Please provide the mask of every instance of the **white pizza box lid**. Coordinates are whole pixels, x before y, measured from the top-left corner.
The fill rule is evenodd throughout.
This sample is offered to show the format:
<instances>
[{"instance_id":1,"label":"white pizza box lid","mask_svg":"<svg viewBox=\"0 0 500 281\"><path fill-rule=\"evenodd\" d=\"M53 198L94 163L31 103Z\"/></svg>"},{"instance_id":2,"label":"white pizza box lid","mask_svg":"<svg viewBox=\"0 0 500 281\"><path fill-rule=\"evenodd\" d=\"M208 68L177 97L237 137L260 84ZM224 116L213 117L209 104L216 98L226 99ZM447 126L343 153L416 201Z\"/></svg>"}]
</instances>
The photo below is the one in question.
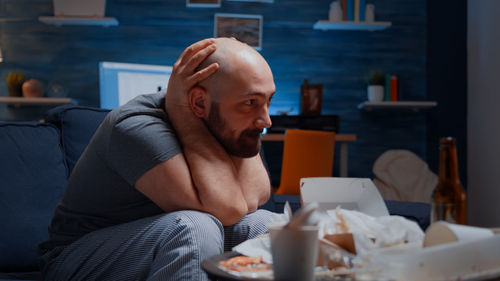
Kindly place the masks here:
<instances>
[{"instance_id":1,"label":"white pizza box lid","mask_svg":"<svg viewBox=\"0 0 500 281\"><path fill-rule=\"evenodd\" d=\"M390 215L384 201L378 190L371 180L367 178L350 178L328 177L314 177L310 178L302 178L300 182L300 189L301 201L303 205L316 201L319 205L319 210L331 210L339 206L343 209L360 211L368 215L376 217Z\"/></svg>"},{"instance_id":2,"label":"white pizza box lid","mask_svg":"<svg viewBox=\"0 0 500 281\"><path fill-rule=\"evenodd\" d=\"M500 277L500 235L494 235L489 237L475 240L453 242L430 247L422 248L415 250L405 251L397 247L387 248L372 252L370 257L365 260L364 270L369 278L399 280L417 280L421 281L434 280L487 280ZM364 279L361 273L360 279Z\"/></svg>"}]
</instances>

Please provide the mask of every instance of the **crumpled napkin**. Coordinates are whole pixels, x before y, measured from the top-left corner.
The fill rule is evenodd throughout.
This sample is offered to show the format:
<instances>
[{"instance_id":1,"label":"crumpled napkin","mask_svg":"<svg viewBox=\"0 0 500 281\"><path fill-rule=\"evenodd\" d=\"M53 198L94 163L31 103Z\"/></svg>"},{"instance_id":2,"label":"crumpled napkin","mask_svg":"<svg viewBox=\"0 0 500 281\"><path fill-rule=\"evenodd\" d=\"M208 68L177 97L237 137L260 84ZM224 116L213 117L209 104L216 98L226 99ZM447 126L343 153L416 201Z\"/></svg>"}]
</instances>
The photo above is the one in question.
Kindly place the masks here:
<instances>
[{"instance_id":1,"label":"crumpled napkin","mask_svg":"<svg viewBox=\"0 0 500 281\"><path fill-rule=\"evenodd\" d=\"M357 255L361 256L379 248L401 245L409 243L413 245L421 245L424 237L424 233L416 223L399 216L389 216L373 217L357 211L337 208L323 213L317 212L319 223L319 227L318 238L322 238L327 234L331 234L352 233L355 244ZM264 262L268 263L272 263L271 248L269 235L263 235L256 238L248 240L232 248L232 250L247 256L262 256ZM290 215L280 214L282 216L277 216L273 224L287 224Z\"/></svg>"},{"instance_id":2,"label":"crumpled napkin","mask_svg":"<svg viewBox=\"0 0 500 281\"><path fill-rule=\"evenodd\" d=\"M267 263L272 264L272 258L271 251L270 238L269 234L265 234L267 235L262 235L256 238L250 239L243 242L232 248L233 251L240 253L246 256L262 256L263 262Z\"/></svg>"},{"instance_id":3,"label":"crumpled napkin","mask_svg":"<svg viewBox=\"0 0 500 281\"><path fill-rule=\"evenodd\" d=\"M347 210L338 208L334 210L328 210L322 217L320 221L320 237L329 234L352 233L357 254L362 255L374 249L393 246L408 243L423 243L424 233L417 223L400 216L389 216L373 217L354 210Z\"/></svg>"}]
</instances>

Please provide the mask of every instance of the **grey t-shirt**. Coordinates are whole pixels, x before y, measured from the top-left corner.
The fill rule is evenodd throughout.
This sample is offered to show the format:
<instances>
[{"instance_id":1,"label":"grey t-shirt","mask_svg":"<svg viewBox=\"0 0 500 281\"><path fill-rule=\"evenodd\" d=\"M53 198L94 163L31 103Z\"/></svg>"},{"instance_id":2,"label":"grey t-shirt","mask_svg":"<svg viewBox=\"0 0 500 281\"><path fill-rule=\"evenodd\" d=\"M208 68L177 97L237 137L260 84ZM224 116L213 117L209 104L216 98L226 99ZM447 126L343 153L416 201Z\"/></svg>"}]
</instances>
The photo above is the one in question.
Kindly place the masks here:
<instances>
[{"instance_id":1,"label":"grey t-shirt","mask_svg":"<svg viewBox=\"0 0 500 281\"><path fill-rule=\"evenodd\" d=\"M139 96L126 104L110 112L97 130L86 149L77 163L70 177L66 192L57 207L51 224L49 228L50 240L43 244L41 248L49 249L56 246L69 244L87 233L103 228L159 214L163 212L155 203L134 188L134 184L141 175L160 163L182 152L179 142L164 110L164 94L159 93Z\"/></svg>"}]
</instances>

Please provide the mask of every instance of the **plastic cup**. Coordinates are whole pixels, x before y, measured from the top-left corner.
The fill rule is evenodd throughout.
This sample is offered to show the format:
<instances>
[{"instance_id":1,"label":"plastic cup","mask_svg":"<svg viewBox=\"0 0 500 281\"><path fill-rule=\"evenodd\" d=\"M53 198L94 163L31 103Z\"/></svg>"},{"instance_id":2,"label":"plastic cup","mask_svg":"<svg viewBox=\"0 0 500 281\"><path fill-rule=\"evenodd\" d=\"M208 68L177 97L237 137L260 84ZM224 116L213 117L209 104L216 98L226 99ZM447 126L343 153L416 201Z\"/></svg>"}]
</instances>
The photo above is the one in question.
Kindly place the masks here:
<instances>
[{"instance_id":1,"label":"plastic cup","mask_svg":"<svg viewBox=\"0 0 500 281\"><path fill-rule=\"evenodd\" d=\"M317 226L304 226L296 229L290 228L285 228L282 226L269 226L271 243L271 251L273 259L274 280L279 281L310 281L314 280L314 270L317 260L319 243Z\"/></svg>"}]
</instances>

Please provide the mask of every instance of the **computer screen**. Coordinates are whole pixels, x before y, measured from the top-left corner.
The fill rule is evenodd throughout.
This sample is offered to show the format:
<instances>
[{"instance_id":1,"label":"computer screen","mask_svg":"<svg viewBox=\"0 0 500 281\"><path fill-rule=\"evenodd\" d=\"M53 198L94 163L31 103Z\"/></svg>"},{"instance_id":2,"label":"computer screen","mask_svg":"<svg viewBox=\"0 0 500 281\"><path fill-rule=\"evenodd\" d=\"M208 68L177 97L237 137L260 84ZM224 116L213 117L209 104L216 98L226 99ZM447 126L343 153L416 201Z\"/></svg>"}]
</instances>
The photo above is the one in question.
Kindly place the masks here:
<instances>
[{"instance_id":1,"label":"computer screen","mask_svg":"<svg viewBox=\"0 0 500 281\"><path fill-rule=\"evenodd\" d=\"M124 104L133 98L139 95L158 92L159 90L166 91L170 75L173 67L169 66L139 64L112 62L99 62L99 69L100 95L100 108L113 109Z\"/></svg>"}]
</instances>

